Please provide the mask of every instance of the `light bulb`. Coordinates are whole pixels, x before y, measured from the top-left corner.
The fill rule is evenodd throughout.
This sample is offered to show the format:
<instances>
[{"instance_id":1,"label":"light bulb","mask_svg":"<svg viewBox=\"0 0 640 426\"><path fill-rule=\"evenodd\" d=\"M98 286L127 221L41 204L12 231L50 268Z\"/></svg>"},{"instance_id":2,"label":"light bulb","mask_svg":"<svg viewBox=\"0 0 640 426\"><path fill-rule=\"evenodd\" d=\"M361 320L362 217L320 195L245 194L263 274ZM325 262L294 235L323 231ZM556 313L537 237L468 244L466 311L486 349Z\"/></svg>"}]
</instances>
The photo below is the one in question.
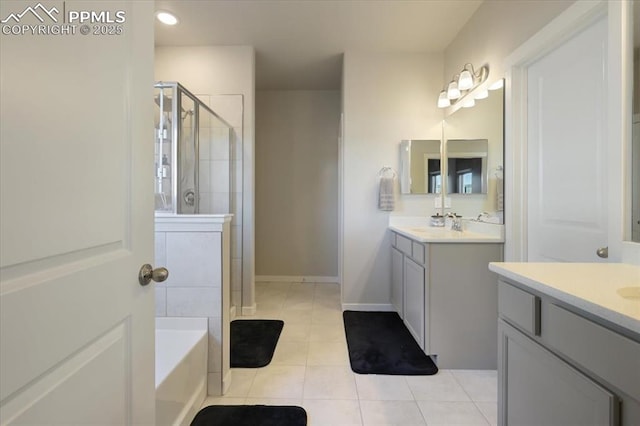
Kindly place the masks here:
<instances>
[{"instance_id":1,"label":"light bulb","mask_svg":"<svg viewBox=\"0 0 640 426\"><path fill-rule=\"evenodd\" d=\"M461 95L457 82L454 80L449 83L447 91L447 97L450 99L456 99L460 97Z\"/></svg>"},{"instance_id":2,"label":"light bulb","mask_svg":"<svg viewBox=\"0 0 640 426\"><path fill-rule=\"evenodd\" d=\"M472 98L470 98L463 101L462 106L464 108L469 108L474 106L475 104L475 100Z\"/></svg>"},{"instance_id":3,"label":"light bulb","mask_svg":"<svg viewBox=\"0 0 640 426\"><path fill-rule=\"evenodd\" d=\"M473 87L474 80L472 75L470 71L466 69L462 71L458 80L458 86L459 90L468 90Z\"/></svg>"},{"instance_id":4,"label":"light bulb","mask_svg":"<svg viewBox=\"0 0 640 426\"><path fill-rule=\"evenodd\" d=\"M450 106L452 104L447 96L447 92L444 90L442 90L438 98L438 102L437 104L438 108L445 108Z\"/></svg>"}]
</instances>

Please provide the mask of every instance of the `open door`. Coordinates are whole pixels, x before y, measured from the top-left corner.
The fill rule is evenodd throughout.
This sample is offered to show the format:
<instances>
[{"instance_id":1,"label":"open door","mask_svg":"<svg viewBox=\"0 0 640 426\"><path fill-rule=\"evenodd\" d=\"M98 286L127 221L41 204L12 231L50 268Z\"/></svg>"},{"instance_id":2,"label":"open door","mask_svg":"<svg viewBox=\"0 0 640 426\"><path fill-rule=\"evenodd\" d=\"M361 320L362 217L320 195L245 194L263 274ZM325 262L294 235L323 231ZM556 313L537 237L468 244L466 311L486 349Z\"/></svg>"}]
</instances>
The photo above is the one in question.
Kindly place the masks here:
<instances>
[{"instance_id":1,"label":"open door","mask_svg":"<svg viewBox=\"0 0 640 426\"><path fill-rule=\"evenodd\" d=\"M0 195L0 424L154 424L154 285L140 286L137 276L142 265L153 261L153 182L150 178L153 165L153 1L130 0L126 1L1 1L0 6L1 140Z\"/></svg>"}]
</instances>

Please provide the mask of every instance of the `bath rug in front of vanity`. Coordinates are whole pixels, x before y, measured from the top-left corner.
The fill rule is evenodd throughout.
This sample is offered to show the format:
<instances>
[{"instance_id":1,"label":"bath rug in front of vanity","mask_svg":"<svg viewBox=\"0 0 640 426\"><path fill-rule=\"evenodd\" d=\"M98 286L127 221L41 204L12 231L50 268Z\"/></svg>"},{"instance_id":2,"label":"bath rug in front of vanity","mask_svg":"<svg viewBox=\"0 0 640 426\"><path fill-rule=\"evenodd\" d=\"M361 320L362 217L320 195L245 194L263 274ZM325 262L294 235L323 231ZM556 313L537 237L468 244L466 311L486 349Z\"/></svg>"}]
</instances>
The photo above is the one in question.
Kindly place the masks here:
<instances>
[{"instance_id":1,"label":"bath rug in front of vanity","mask_svg":"<svg viewBox=\"0 0 640 426\"><path fill-rule=\"evenodd\" d=\"M357 373L364 374L395 375L432 375L437 373L438 369L429 356L424 353L406 327L397 313L393 312L376 312L344 311L343 316L349 355L352 370Z\"/></svg>"},{"instance_id":2,"label":"bath rug in front of vanity","mask_svg":"<svg viewBox=\"0 0 640 426\"><path fill-rule=\"evenodd\" d=\"M280 320L233 320L230 326L230 366L236 368L257 368L266 366L271 362L284 322Z\"/></svg>"},{"instance_id":3,"label":"bath rug in front of vanity","mask_svg":"<svg viewBox=\"0 0 640 426\"><path fill-rule=\"evenodd\" d=\"M306 412L303 408L295 406L277 406L255 405L214 405L203 408L192 421L191 426L307 426L307 416Z\"/></svg>"}]
</instances>

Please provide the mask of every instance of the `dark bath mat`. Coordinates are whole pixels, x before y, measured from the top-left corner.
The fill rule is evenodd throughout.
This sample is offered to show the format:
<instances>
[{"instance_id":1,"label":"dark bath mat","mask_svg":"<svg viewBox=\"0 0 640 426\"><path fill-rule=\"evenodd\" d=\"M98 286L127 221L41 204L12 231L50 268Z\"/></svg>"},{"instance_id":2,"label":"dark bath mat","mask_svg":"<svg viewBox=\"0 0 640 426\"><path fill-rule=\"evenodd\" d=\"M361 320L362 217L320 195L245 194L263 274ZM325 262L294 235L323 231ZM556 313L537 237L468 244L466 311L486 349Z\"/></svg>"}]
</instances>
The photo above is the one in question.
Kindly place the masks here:
<instances>
[{"instance_id":1,"label":"dark bath mat","mask_svg":"<svg viewBox=\"0 0 640 426\"><path fill-rule=\"evenodd\" d=\"M437 373L438 369L429 356L425 355L402 321L398 314L394 312L374 312L344 311L343 316L351 366L352 370L357 373L364 374L399 375L432 375Z\"/></svg>"},{"instance_id":2,"label":"dark bath mat","mask_svg":"<svg viewBox=\"0 0 640 426\"><path fill-rule=\"evenodd\" d=\"M218 406L214 405L203 408L195 417L190 426L307 426L307 416L306 412L303 408L294 406L241 405Z\"/></svg>"},{"instance_id":3,"label":"dark bath mat","mask_svg":"<svg viewBox=\"0 0 640 426\"><path fill-rule=\"evenodd\" d=\"M274 353L278 339L283 328L284 322L280 320L233 320L230 326L230 361L231 367L242 368L257 368L265 366L270 363Z\"/></svg>"}]
</instances>

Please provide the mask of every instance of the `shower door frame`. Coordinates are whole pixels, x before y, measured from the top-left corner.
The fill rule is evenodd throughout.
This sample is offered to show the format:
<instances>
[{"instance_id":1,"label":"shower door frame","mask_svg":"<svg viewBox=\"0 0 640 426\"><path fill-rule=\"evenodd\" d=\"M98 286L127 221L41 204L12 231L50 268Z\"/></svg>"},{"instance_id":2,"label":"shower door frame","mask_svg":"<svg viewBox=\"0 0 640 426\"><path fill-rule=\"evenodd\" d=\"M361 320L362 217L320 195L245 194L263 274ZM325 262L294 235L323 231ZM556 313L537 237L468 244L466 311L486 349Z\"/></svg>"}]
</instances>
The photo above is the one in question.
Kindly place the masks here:
<instances>
[{"instance_id":1,"label":"shower door frame","mask_svg":"<svg viewBox=\"0 0 640 426\"><path fill-rule=\"evenodd\" d=\"M178 197L182 197L181 192L183 188L179 183L178 174L178 165L181 159L178 147L181 135L181 130L178 124L181 120L179 113L182 109L182 98L181 94L190 98L194 103L194 140L195 155L194 176L195 206L195 214L200 214L200 184L199 180L200 146L200 108L202 108L228 127L230 133L233 128L229 123L205 104L195 95L178 82L170 81L158 81L154 84L154 88L162 90L172 89L173 95L171 100L172 104L171 119L172 117L172 126L171 133L172 137L171 154L172 161L171 166L171 188L173 200L172 212L156 211L156 214L160 213L173 214L181 214L179 206L180 201ZM229 153L230 171L231 169L231 141L229 141ZM160 123L161 128L163 117L161 113ZM230 186L229 190L230 194L232 190Z\"/></svg>"},{"instance_id":2,"label":"shower door frame","mask_svg":"<svg viewBox=\"0 0 640 426\"><path fill-rule=\"evenodd\" d=\"M179 119L174 121L175 125L173 131L175 132L176 142L172 147L172 155L176 160L172 166L172 173L176 178L173 183L176 194L176 203L175 214L184 214L179 211L184 198L183 190L180 177L178 175L178 165L181 164L182 154L178 148L181 140L182 132L182 95L189 97L194 103L194 115L193 131L195 156L193 173L195 198L194 201L194 214L199 214L199 193L199 160L199 116L200 106L206 107L198 98L177 82L171 84L175 85L176 93L175 100L177 104L174 110L174 118Z\"/></svg>"}]
</instances>

